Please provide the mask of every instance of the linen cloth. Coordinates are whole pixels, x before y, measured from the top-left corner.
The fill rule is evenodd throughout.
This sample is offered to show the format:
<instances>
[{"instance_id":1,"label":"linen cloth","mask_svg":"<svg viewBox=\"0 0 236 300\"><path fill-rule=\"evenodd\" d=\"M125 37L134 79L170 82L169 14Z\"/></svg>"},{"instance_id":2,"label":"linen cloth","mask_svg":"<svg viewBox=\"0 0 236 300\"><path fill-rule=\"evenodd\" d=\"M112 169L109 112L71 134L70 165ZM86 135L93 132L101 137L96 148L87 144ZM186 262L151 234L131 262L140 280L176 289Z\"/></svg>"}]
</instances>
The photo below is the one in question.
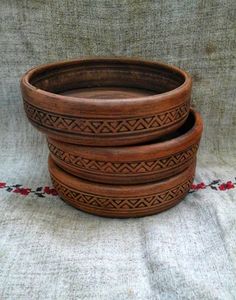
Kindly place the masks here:
<instances>
[{"instance_id":1,"label":"linen cloth","mask_svg":"<svg viewBox=\"0 0 236 300\"><path fill-rule=\"evenodd\" d=\"M195 182L207 184L217 179L235 182L236 162L235 36L235 0L199 1L109 0L61 0L57 1L31 0L0 0L1 29L0 40L0 104L0 182L2 186L0 190L0 300L28 299L204 299L236 299L236 189L218 185L216 190L209 186L189 194L184 201L174 208L157 215L143 218L122 220L97 217L79 211L67 205L57 197L49 194L42 198L33 193L26 195L8 190L3 186L19 184L32 189L51 185L47 169L47 149L45 137L34 129L26 119L19 90L19 78L28 69L38 64L85 56L133 56L163 61L183 68L192 75L194 84L192 102L201 113L205 123Z\"/></svg>"}]
</instances>

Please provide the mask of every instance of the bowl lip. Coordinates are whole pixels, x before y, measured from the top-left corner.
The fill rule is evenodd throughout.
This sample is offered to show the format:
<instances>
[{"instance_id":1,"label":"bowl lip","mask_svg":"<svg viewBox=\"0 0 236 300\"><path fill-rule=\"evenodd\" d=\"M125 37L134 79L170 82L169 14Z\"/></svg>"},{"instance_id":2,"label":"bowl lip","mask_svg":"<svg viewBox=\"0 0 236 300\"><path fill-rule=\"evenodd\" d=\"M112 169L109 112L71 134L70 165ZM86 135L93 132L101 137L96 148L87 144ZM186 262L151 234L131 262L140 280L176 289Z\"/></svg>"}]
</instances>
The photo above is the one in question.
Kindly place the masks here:
<instances>
[{"instance_id":1,"label":"bowl lip","mask_svg":"<svg viewBox=\"0 0 236 300\"><path fill-rule=\"evenodd\" d=\"M183 145L186 147L186 143L194 140L196 141L200 139L203 129L203 120L199 112L191 108L189 114L192 114L194 117L194 125L186 132L175 138L172 138L169 140L157 142L150 141L145 143L141 145L115 146L114 147L108 146L104 147L94 146L88 146L63 142L49 136L47 137L48 143L51 140L57 144L61 144L66 146L71 145L76 148L84 150L87 154L87 151L92 151L98 153L115 153L119 156L120 155L124 155L127 153L131 153L135 154L149 152L158 150L169 149L176 146L176 144ZM185 122L184 124L181 126L184 126Z\"/></svg>"},{"instance_id":2,"label":"bowl lip","mask_svg":"<svg viewBox=\"0 0 236 300\"><path fill-rule=\"evenodd\" d=\"M81 102L90 104L91 105L94 100L95 102L106 105L110 100L112 105L119 104L122 99L122 104L125 103L141 102L149 100L155 100L177 96L185 90L191 89L192 83L192 79L190 75L185 71L175 66L161 62L152 60L148 60L140 58L126 57L117 57L119 56L109 57L96 56L94 57L83 57L78 59L66 60L45 64L39 65L30 69L21 77L20 81L21 87L25 87L31 91L40 94L44 96L77 104ZM36 74L45 71L45 70L78 64L84 62L114 62L118 63L121 62L121 63L141 65L155 66L165 68L176 72L184 77L184 82L179 86L173 90L158 94L144 96L142 97L133 97L124 99L120 98L104 99L92 98L74 97L70 96L62 95L50 92L37 88L30 83L30 79Z\"/></svg>"}]
</instances>

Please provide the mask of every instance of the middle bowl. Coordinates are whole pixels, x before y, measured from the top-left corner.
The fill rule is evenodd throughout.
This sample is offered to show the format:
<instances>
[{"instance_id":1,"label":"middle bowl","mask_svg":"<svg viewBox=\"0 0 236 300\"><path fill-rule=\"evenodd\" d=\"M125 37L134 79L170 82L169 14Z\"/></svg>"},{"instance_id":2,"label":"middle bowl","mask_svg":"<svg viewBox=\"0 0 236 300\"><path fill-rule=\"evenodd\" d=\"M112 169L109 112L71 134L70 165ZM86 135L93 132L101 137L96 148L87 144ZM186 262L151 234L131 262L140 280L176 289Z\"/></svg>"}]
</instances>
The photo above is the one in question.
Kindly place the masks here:
<instances>
[{"instance_id":1,"label":"middle bowl","mask_svg":"<svg viewBox=\"0 0 236 300\"><path fill-rule=\"evenodd\" d=\"M104 183L119 184L133 184L149 182L160 180L178 174L188 167L192 163L195 158L203 128L203 123L200 114L191 109L188 118L182 127L174 133L150 143L141 145L120 147L89 147L66 143L48 137L48 144L51 155L56 164L68 172L81 178L87 179L92 181Z\"/></svg>"}]
</instances>

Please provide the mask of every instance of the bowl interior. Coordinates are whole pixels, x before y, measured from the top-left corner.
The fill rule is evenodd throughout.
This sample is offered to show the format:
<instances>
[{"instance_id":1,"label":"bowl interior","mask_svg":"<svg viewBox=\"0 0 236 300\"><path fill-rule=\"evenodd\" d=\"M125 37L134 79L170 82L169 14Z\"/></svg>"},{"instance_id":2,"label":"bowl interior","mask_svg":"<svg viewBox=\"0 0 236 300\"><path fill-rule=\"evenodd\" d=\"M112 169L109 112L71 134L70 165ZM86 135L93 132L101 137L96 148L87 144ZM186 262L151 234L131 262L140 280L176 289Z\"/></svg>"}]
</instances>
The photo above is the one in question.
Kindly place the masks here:
<instances>
[{"instance_id":1,"label":"bowl interior","mask_svg":"<svg viewBox=\"0 0 236 300\"><path fill-rule=\"evenodd\" d=\"M172 67L156 63L146 62L142 61L110 60L94 59L96 60L88 60L74 61L49 65L45 67L37 69L32 74L28 82L37 88L53 93L82 98L115 99L134 98L164 93L176 89L184 83L186 79L183 73Z\"/></svg>"}]
</instances>

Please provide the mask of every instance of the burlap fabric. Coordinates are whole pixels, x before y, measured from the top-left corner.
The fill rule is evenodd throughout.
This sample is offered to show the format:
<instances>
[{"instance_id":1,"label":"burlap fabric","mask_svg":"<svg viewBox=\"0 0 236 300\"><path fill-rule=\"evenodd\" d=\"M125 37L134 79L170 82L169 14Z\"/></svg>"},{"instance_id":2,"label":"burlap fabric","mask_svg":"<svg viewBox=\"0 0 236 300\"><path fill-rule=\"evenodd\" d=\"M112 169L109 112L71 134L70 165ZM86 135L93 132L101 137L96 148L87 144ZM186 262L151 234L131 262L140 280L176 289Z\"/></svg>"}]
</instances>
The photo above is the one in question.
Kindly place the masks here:
<instances>
[{"instance_id":1,"label":"burlap fabric","mask_svg":"<svg viewBox=\"0 0 236 300\"><path fill-rule=\"evenodd\" d=\"M0 83L1 87L0 136L0 299L115 299L236 299L236 293L236 193L233 187L236 174L236 162L235 35L235 0L206 1L102 0L64 0L55 1L33 0L28 1L0 0L1 27L0 42ZM44 198L16 187L6 188L18 183L35 191L39 187L51 186L47 170L47 158L48 152L44 136L31 127L24 114L19 87L19 78L29 68L38 64L77 57L95 55L139 56L143 58L160 60L184 68L194 77L193 102L202 114L205 124L196 178L196 183L203 182L207 185L218 178L222 181L189 194L185 200L176 207L159 215L138 219L123 220L99 218L76 210L65 204L56 196L46 192ZM231 184L221 184L231 180Z\"/></svg>"}]
</instances>

